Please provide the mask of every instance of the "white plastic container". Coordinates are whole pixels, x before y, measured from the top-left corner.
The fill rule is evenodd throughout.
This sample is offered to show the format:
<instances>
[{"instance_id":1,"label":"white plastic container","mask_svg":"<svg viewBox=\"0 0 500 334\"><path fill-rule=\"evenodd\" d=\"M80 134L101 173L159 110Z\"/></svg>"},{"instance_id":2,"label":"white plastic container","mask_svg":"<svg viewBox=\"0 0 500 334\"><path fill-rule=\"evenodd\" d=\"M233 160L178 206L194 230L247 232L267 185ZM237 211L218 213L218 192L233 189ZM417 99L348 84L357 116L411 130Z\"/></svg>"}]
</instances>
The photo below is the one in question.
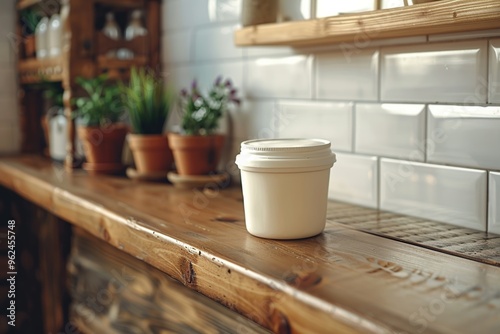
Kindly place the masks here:
<instances>
[{"instance_id":1,"label":"white plastic container","mask_svg":"<svg viewBox=\"0 0 500 334\"><path fill-rule=\"evenodd\" d=\"M236 163L241 171L241 175L246 225L248 232L259 237L274 239L296 239L310 237L321 233L325 227L330 169L336 160L335 155L331 150L329 141L320 139L267 139L246 141L241 144L241 152L236 158Z\"/></svg>"},{"instance_id":2,"label":"white plastic container","mask_svg":"<svg viewBox=\"0 0 500 334\"><path fill-rule=\"evenodd\" d=\"M43 17L40 21L35 30L36 57L39 59L43 59L48 57L48 33L49 17Z\"/></svg>"},{"instance_id":3,"label":"white plastic container","mask_svg":"<svg viewBox=\"0 0 500 334\"><path fill-rule=\"evenodd\" d=\"M53 14L49 21L47 37L48 53L48 57L56 57L61 54L62 46L62 28L60 16L58 14Z\"/></svg>"}]
</instances>

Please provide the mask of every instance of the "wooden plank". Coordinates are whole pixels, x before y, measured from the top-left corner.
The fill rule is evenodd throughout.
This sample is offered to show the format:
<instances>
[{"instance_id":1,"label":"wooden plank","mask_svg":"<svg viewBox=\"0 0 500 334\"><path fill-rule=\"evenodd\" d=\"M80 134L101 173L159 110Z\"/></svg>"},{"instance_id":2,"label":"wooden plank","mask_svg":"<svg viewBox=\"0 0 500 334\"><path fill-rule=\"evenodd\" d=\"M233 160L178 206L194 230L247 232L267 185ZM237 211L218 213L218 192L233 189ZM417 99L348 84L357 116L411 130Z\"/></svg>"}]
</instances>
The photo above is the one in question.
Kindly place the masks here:
<instances>
[{"instance_id":1,"label":"wooden plank","mask_svg":"<svg viewBox=\"0 0 500 334\"><path fill-rule=\"evenodd\" d=\"M68 266L70 273L72 305L72 321L85 329L90 333L121 333L120 328L143 333L153 332L174 333L269 333L265 329L214 301L184 286L153 267L117 249L79 229L75 229L72 245L72 253Z\"/></svg>"},{"instance_id":2,"label":"wooden plank","mask_svg":"<svg viewBox=\"0 0 500 334\"><path fill-rule=\"evenodd\" d=\"M38 235L39 247L40 269L39 273L42 284L42 289L41 293L43 306L42 311L44 322L44 333L56 333L64 329L68 318L68 294L65 288L67 280L66 269L67 258L69 251L69 239L71 235L70 226L56 217L46 211L36 207L33 210L40 226Z\"/></svg>"},{"instance_id":3,"label":"wooden plank","mask_svg":"<svg viewBox=\"0 0 500 334\"><path fill-rule=\"evenodd\" d=\"M53 57L55 58L41 59L32 58L18 61L18 72L20 83L24 84L33 83L37 83L45 81L50 81L54 82L61 81L63 72L62 57Z\"/></svg>"},{"instance_id":4,"label":"wooden plank","mask_svg":"<svg viewBox=\"0 0 500 334\"><path fill-rule=\"evenodd\" d=\"M218 192L181 190L162 184L139 183L116 177L90 177L82 172L62 173L48 162L35 157L20 157L0 160L0 183L30 198L39 205L44 205L55 214L121 250L161 270L186 286L201 293L276 332L401 332L452 333L461 332L493 333L500 332L500 268L410 245L347 228L341 224L329 221L324 232L317 237L295 241L280 241L255 238L245 231L240 189L229 189ZM29 195L37 187L39 196Z\"/></svg>"},{"instance_id":5,"label":"wooden plank","mask_svg":"<svg viewBox=\"0 0 500 334\"><path fill-rule=\"evenodd\" d=\"M297 46L316 45L336 43L354 43L354 45L367 45L371 40L459 32L500 28L500 2L496 0L444 0L436 2L411 6L373 11L357 14L351 14L310 20L261 25L242 28L235 32L235 44L241 46L264 45L284 45Z\"/></svg>"},{"instance_id":6,"label":"wooden plank","mask_svg":"<svg viewBox=\"0 0 500 334\"><path fill-rule=\"evenodd\" d=\"M128 8L132 9L136 8L140 9L143 8L147 0L94 0L95 3L113 7L118 8Z\"/></svg>"},{"instance_id":7,"label":"wooden plank","mask_svg":"<svg viewBox=\"0 0 500 334\"><path fill-rule=\"evenodd\" d=\"M44 0L19 0L16 5L16 6L18 10L22 10L34 5L35 5L42 2Z\"/></svg>"},{"instance_id":8,"label":"wooden plank","mask_svg":"<svg viewBox=\"0 0 500 334\"><path fill-rule=\"evenodd\" d=\"M6 325L8 318L2 317L0 324L0 332L8 334L13 333L59 333L67 319L64 310L68 307L64 303L64 281L65 275L58 270L64 269L64 262L59 263L55 262L62 254L52 253L60 243L54 242L57 238L48 227L47 220L56 219L46 211L32 204L11 191L0 187L0 217L2 221L1 226L7 226L7 220L15 220L15 250L15 270L1 270L2 282L6 282L3 276L12 271L16 273L15 291L16 327ZM7 293L0 295L0 301L4 306L9 302ZM7 245L7 233L3 234L0 231L0 244ZM4 251L5 256L0 259L2 266L6 264L7 251ZM53 270L47 270L50 264ZM2 326L4 320L6 326Z\"/></svg>"}]
</instances>

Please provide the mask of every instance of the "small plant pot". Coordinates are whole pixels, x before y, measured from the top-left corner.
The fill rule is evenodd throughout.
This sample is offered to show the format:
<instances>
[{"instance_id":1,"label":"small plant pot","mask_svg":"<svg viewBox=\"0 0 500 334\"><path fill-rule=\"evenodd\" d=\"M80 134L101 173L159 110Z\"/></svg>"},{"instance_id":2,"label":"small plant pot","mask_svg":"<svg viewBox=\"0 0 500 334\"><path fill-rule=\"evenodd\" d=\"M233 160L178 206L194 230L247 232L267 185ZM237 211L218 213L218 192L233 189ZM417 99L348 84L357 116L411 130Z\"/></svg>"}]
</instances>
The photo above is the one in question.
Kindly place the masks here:
<instances>
[{"instance_id":1,"label":"small plant pot","mask_svg":"<svg viewBox=\"0 0 500 334\"><path fill-rule=\"evenodd\" d=\"M35 41L35 37L34 35L31 35L24 37L23 43L24 41L24 52L25 58L31 58L35 57L36 49Z\"/></svg>"},{"instance_id":2,"label":"small plant pot","mask_svg":"<svg viewBox=\"0 0 500 334\"><path fill-rule=\"evenodd\" d=\"M169 140L169 145L173 152L174 159L177 169L178 175L205 175L216 172L217 166L219 162L224 144L225 138L223 135L194 136L189 136L172 133L168 134Z\"/></svg>"},{"instance_id":3,"label":"small plant pot","mask_svg":"<svg viewBox=\"0 0 500 334\"><path fill-rule=\"evenodd\" d=\"M165 171L165 173L169 171L173 161L172 152L169 146L168 137L165 135L146 135L128 134L128 140L129 146L132 152L137 172L142 174L160 172Z\"/></svg>"},{"instance_id":4,"label":"small plant pot","mask_svg":"<svg viewBox=\"0 0 500 334\"><path fill-rule=\"evenodd\" d=\"M83 147L87 162L84 166L84 169L93 174L115 174L123 171L122 156L125 139L129 129L125 124L113 124L107 128L95 127L78 127L78 135L83 143Z\"/></svg>"}]
</instances>

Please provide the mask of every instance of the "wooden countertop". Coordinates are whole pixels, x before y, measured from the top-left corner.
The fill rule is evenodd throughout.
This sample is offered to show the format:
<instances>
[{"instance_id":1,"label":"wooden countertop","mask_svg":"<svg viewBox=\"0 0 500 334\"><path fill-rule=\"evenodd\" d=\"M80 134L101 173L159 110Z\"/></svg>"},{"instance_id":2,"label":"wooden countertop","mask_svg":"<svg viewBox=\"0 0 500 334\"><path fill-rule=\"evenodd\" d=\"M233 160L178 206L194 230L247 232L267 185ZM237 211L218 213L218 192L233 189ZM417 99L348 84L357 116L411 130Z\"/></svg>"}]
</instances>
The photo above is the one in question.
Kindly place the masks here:
<instances>
[{"instance_id":1,"label":"wooden countertop","mask_svg":"<svg viewBox=\"0 0 500 334\"><path fill-rule=\"evenodd\" d=\"M140 183L117 177L90 176L80 171L68 173L60 166L38 157L22 156L0 159L0 184L73 224L78 226L123 251L154 266L189 287L237 311L267 328L280 333L368 332L381 333L500 333L500 268L355 230L329 220L324 233L316 237L297 241L274 241L253 237L245 231L242 198L239 189L227 189L219 192L180 190L166 184ZM330 211L340 204L331 202Z\"/></svg>"}]
</instances>

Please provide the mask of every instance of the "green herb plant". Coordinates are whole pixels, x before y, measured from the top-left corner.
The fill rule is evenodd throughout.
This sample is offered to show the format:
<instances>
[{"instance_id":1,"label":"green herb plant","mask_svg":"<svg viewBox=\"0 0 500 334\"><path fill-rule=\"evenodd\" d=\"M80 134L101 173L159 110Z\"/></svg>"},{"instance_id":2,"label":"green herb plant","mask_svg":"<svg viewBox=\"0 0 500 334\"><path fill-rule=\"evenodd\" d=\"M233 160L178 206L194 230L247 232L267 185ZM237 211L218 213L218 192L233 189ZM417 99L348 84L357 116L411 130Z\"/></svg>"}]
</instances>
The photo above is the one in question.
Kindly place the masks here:
<instances>
[{"instance_id":1,"label":"green herb plant","mask_svg":"<svg viewBox=\"0 0 500 334\"><path fill-rule=\"evenodd\" d=\"M190 135L208 135L213 134L218 127L220 120L227 108L229 103L233 103L239 105L241 102L237 95L237 89L233 87L231 80L226 78L225 82L222 77L218 77L210 88L206 97L199 90L196 80L192 83L190 93L185 88L181 92L180 107L182 114L182 120L181 125L185 134Z\"/></svg>"},{"instance_id":2,"label":"green herb plant","mask_svg":"<svg viewBox=\"0 0 500 334\"><path fill-rule=\"evenodd\" d=\"M134 133L145 135L162 134L164 126L169 114L171 103L173 99L169 89L162 79L150 70L142 68L138 69L132 67L130 80L127 86L123 84L120 86L125 107L127 108L131 125Z\"/></svg>"},{"instance_id":3,"label":"green herb plant","mask_svg":"<svg viewBox=\"0 0 500 334\"><path fill-rule=\"evenodd\" d=\"M88 96L76 98L74 102L77 108L75 114L80 124L84 126L96 126L105 127L120 120L124 113L123 102L121 96L121 91L117 84L107 84L107 75L101 75L97 77L88 79L80 77L76 78L76 83L81 86Z\"/></svg>"},{"instance_id":4,"label":"green herb plant","mask_svg":"<svg viewBox=\"0 0 500 334\"><path fill-rule=\"evenodd\" d=\"M42 19L42 15L37 11L31 8L22 11L20 15L20 19L22 23L22 32L24 36L29 36L34 34L37 26L41 19Z\"/></svg>"}]
</instances>

